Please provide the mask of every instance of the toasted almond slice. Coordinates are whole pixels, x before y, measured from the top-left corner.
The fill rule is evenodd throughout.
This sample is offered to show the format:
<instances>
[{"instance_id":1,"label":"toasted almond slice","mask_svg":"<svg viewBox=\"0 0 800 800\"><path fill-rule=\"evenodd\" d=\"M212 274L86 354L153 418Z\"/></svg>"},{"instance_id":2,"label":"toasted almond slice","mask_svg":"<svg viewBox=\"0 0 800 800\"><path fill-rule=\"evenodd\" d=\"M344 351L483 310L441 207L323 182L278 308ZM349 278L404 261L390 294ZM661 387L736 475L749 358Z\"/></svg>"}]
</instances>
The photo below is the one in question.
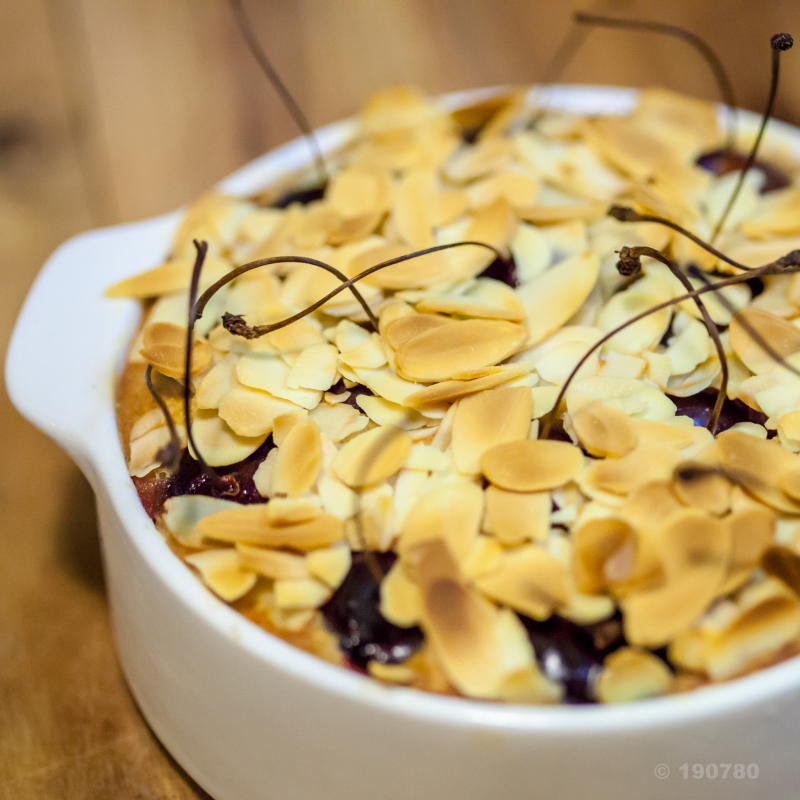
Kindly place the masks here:
<instances>
[{"instance_id":1,"label":"toasted almond slice","mask_svg":"<svg viewBox=\"0 0 800 800\"><path fill-rule=\"evenodd\" d=\"M330 206L347 219L376 211L388 210L390 185L388 176L385 172L356 164L343 170L334 176L326 192L326 198Z\"/></svg>"},{"instance_id":2,"label":"toasted almond slice","mask_svg":"<svg viewBox=\"0 0 800 800\"><path fill-rule=\"evenodd\" d=\"M795 515L800 514L800 502L794 500L779 488L781 477L797 467L798 457L785 449L778 442L760 440L744 433L727 431L717 436L717 448L723 468L731 481L739 485L764 503L782 512Z\"/></svg>"},{"instance_id":3,"label":"toasted almond slice","mask_svg":"<svg viewBox=\"0 0 800 800\"><path fill-rule=\"evenodd\" d=\"M381 426L360 434L345 444L335 457L332 464L333 470L344 483L355 488L378 484L385 480L401 468L411 451L411 441L403 430L394 426Z\"/></svg>"},{"instance_id":4,"label":"toasted almond slice","mask_svg":"<svg viewBox=\"0 0 800 800\"><path fill-rule=\"evenodd\" d=\"M442 297L427 297L416 303L416 308L420 311L455 315L483 319L494 319L520 322L525 319L525 310L512 294L513 304L509 304L510 307L504 307L499 304L485 303L473 298L468 295L464 298Z\"/></svg>"},{"instance_id":5,"label":"toasted almond slice","mask_svg":"<svg viewBox=\"0 0 800 800\"><path fill-rule=\"evenodd\" d=\"M693 441L691 431L686 428L647 419L633 419L632 424L637 435L640 446L655 445L664 445L674 447L678 449L684 449L692 445Z\"/></svg>"},{"instance_id":6,"label":"toasted almond slice","mask_svg":"<svg viewBox=\"0 0 800 800\"><path fill-rule=\"evenodd\" d=\"M311 345L301 352L291 369L286 379L286 386L290 389L308 389L326 391L333 385L336 377L338 351L336 347L327 344Z\"/></svg>"},{"instance_id":7,"label":"toasted almond slice","mask_svg":"<svg viewBox=\"0 0 800 800\"><path fill-rule=\"evenodd\" d=\"M411 405L405 400L419 389L419 384L403 379L388 368L372 369L354 368L354 372L359 382L366 386L375 394L380 396L393 403L400 405Z\"/></svg>"},{"instance_id":8,"label":"toasted almond slice","mask_svg":"<svg viewBox=\"0 0 800 800\"><path fill-rule=\"evenodd\" d=\"M627 495L637 487L647 482L666 479L671 475L673 469L681 459L680 453L673 448L653 446L641 446L625 456L615 459L608 459L594 463L587 470L582 478L587 484L607 492L619 495Z\"/></svg>"},{"instance_id":9,"label":"toasted almond slice","mask_svg":"<svg viewBox=\"0 0 800 800\"><path fill-rule=\"evenodd\" d=\"M166 500L164 504L164 513L161 519L169 532L180 543L188 547L201 547L203 543L203 537L197 530L197 525L200 519L222 510L239 507L234 501L200 495L177 495Z\"/></svg>"},{"instance_id":10,"label":"toasted almond slice","mask_svg":"<svg viewBox=\"0 0 800 800\"><path fill-rule=\"evenodd\" d=\"M496 445L484 453L480 461L481 471L493 485L512 491L527 492L542 491L560 486L575 477L583 466L584 457L579 448L565 442L545 440L523 440Z\"/></svg>"},{"instance_id":11,"label":"toasted almond slice","mask_svg":"<svg viewBox=\"0 0 800 800\"><path fill-rule=\"evenodd\" d=\"M796 326L768 311L756 308L747 308L734 314L729 330L730 344L734 352L751 371L757 374L775 371L779 366L773 357L762 348L750 335L744 327L743 322L753 328L780 356L784 358L800 351L800 330Z\"/></svg>"},{"instance_id":12,"label":"toasted almond slice","mask_svg":"<svg viewBox=\"0 0 800 800\"><path fill-rule=\"evenodd\" d=\"M290 547L302 550L312 550L328 546L343 538L344 534L342 523L335 517L329 514L322 514L308 521L292 525L275 525L270 521L266 505L256 504L218 512L202 519L198 524L198 531L205 536L222 541L251 543L269 547Z\"/></svg>"},{"instance_id":13,"label":"toasted almond slice","mask_svg":"<svg viewBox=\"0 0 800 800\"><path fill-rule=\"evenodd\" d=\"M392 213L393 220L401 239L416 249L430 248L434 243L431 220L427 213L425 200L428 193L424 184L428 173L417 172L410 174L397 185L395 192Z\"/></svg>"},{"instance_id":14,"label":"toasted almond slice","mask_svg":"<svg viewBox=\"0 0 800 800\"><path fill-rule=\"evenodd\" d=\"M546 541L548 535L551 506L551 498L548 492L522 493L506 491L490 485L486 490L486 512L483 525L484 530L495 535L504 546L516 546L527 540L542 542Z\"/></svg>"},{"instance_id":15,"label":"toasted almond slice","mask_svg":"<svg viewBox=\"0 0 800 800\"><path fill-rule=\"evenodd\" d=\"M684 507L678 499L674 491L672 482L668 480L654 480L637 486L627 497L621 507L620 512L623 517L631 522L634 527L643 531L652 531L656 529L673 513L683 510Z\"/></svg>"},{"instance_id":16,"label":"toasted almond slice","mask_svg":"<svg viewBox=\"0 0 800 800\"><path fill-rule=\"evenodd\" d=\"M243 355L237 363L236 370L238 380L245 386L265 391L274 396L289 401L309 410L314 409L319 403L322 397L322 391L310 389L293 389L288 387L287 381L291 370L282 359L271 356Z\"/></svg>"},{"instance_id":17,"label":"toasted almond slice","mask_svg":"<svg viewBox=\"0 0 800 800\"><path fill-rule=\"evenodd\" d=\"M290 431L278 449L278 454L272 477L272 489L275 494L297 497L306 493L314 483L321 463L320 431L316 423L312 420L294 426Z\"/></svg>"},{"instance_id":18,"label":"toasted almond slice","mask_svg":"<svg viewBox=\"0 0 800 800\"><path fill-rule=\"evenodd\" d=\"M186 557L185 560L199 571L204 582L214 593L227 602L231 602L243 596L256 584L256 574L243 566L238 552L234 549L217 549L203 551Z\"/></svg>"},{"instance_id":19,"label":"toasted almond slice","mask_svg":"<svg viewBox=\"0 0 800 800\"><path fill-rule=\"evenodd\" d=\"M600 267L599 259L593 253L584 253L566 259L538 275L517 290L517 296L525 308L530 334L529 340L531 344L538 343L560 327L575 314L587 298L596 283Z\"/></svg>"},{"instance_id":20,"label":"toasted almond slice","mask_svg":"<svg viewBox=\"0 0 800 800\"><path fill-rule=\"evenodd\" d=\"M514 234L518 221L514 210L505 198L499 197L491 203L477 210L474 215L463 237L465 241L473 241L486 243L501 251L507 248ZM462 247L450 251L448 256L456 277L463 279L473 277L483 270L495 259L495 255L485 248L471 247Z\"/></svg>"},{"instance_id":21,"label":"toasted almond slice","mask_svg":"<svg viewBox=\"0 0 800 800\"><path fill-rule=\"evenodd\" d=\"M638 438L634 427L629 416L616 408L599 402L591 402L578 409L571 417L572 426L583 448L592 455L603 457L618 457L626 455L636 447Z\"/></svg>"},{"instance_id":22,"label":"toasted almond slice","mask_svg":"<svg viewBox=\"0 0 800 800\"><path fill-rule=\"evenodd\" d=\"M399 373L409 380L431 382L447 380L454 371L475 369L496 364L513 354L526 339L526 330L521 326L505 321L473 319L454 323L428 330L410 339L397 351L396 364Z\"/></svg>"},{"instance_id":23,"label":"toasted almond slice","mask_svg":"<svg viewBox=\"0 0 800 800\"><path fill-rule=\"evenodd\" d=\"M775 544L769 547L761 556L760 563L766 573L780 580L797 595L800 595L800 555L790 548L784 545Z\"/></svg>"},{"instance_id":24,"label":"toasted almond slice","mask_svg":"<svg viewBox=\"0 0 800 800\"><path fill-rule=\"evenodd\" d=\"M350 569L351 563L351 550L344 541L336 543L328 548L313 551L306 558L307 567L310 574L335 591L340 586Z\"/></svg>"},{"instance_id":25,"label":"toasted almond slice","mask_svg":"<svg viewBox=\"0 0 800 800\"><path fill-rule=\"evenodd\" d=\"M567 222L575 220L581 220L589 222L599 219L607 213L608 204L603 202L568 205L533 205L517 208L520 219L530 223L545 224Z\"/></svg>"},{"instance_id":26,"label":"toasted almond slice","mask_svg":"<svg viewBox=\"0 0 800 800\"><path fill-rule=\"evenodd\" d=\"M579 591L588 594L600 593L629 578L633 575L637 559L637 536L632 526L622 519L613 517L594 519L579 527L573 534L573 555L572 566L575 583Z\"/></svg>"},{"instance_id":27,"label":"toasted almond slice","mask_svg":"<svg viewBox=\"0 0 800 800\"><path fill-rule=\"evenodd\" d=\"M776 527L775 514L769 509L756 504L752 507L738 510L724 518L723 522L729 528L732 542L727 580L724 589L725 594L741 586L748 579L765 552L774 540Z\"/></svg>"},{"instance_id":28,"label":"toasted almond slice","mask_svg":"<svg viewBox=\"0 0 800 800\"><path fill-rule=\"evenodd\" d=\"M185 366L187 328L171 323L165 322L155 322L145 327L143 333L143 348L139 351L145 361L163 374L175 378L183 378ZM191 376L195 376L210 367L212 351L201 339L195 339L192 349Z\"/></svg>"},{"instance_id":29,"label":"toasted almond slice","mask_svg":"<svg viewBox=\"0 0 800 800\"><path fill-rule=\"evenodd\" d=\"M450 380L435 384L408 395L404 401L405 405L423 410L438 406L444 403L450 403L462 397L493 388L497 386L528 374L532 371L532 364L521 362L486 369L487 374L472 380ZM558 394L558 388L553 387Z\"/></svg>"},{"instance_id":30,"label":"toasted almond slice","mask_svg":"<svg viewBox=\"0 0 800 800\"><path fill-rule=\"evenodd\" d=\"M385 664L374 660L370 660L367 665L367 672L371 677L386 683L393 684L410 684L413 680L416 674L412 667L402 664Z\"/></svg>"},{"instance_id":31,"label":"toasted almond slice","mask_svg":"<svg viewBox=\"0 0 800 800\"><path fill-rule=\"evenodd\" d=\"M554 610L567 602L569 594L569 585L566 567L545 549L537 545L527 545L504 552L499 567L489 573L476 577L475 582L481 592L498 601L537 620L547 619Z\"/></svg>"},{"instance_id":32,"label":"toasted almond slice","mask_svg":"<svg viewBox=\"0 0 800 800\"><path fill-rule=\"evenodd\" d=\"M778 487L788 495L792 499L800 502L800 464L781 474L778 483Z\"/></svg>"},{"instance_id":33,"label":"toasted almond slice","mask_svg":"<svg viewBox=\"0 0 800 800\"><path fill-rule=\"evenodd\" d=\"M237 434L216 412L199 410L194 416L192 427L193 437L205 461L211 466L223 466L238 463L256 451L266 438L267 434L262 434L254 436L242 436Z\"/></svg>"},{"instance_id":34,"label":"toasted almond slice","mask_svg":"<svg viewBox=\"0 0 800 800\"><path fill-rule=\"evenodd\" d=\"M672 478L675 492L677 496L685 505L701 509L717 516L722 516L730 509L731 495L731 485L722 472L714 466L694 461L685 461L678 464L674 469Z\"/></svg>"},{"instance_id":35,"label":"toasted almond slice","mask_svg":"<svg viewBox=\"0 0 800 800\"><path fill-rule=\"evenodd\" d=\"M674 680L672 673L664 661L647 651L635 648L623 647L606 657L603 670L596 682L595 691L598 700L603 703L629 702L667 694L671 691Z\"/></svg>"},{"instance_id":36,"label":"toasted almond slice","mask_svg":"<svg viewBox=\"0 0 800 800\"><path fill-rule=\"evenodd\" d=\"M441 283L451 279L453 268L445 252L439 251L410 259L378 270L365 277L362 282L370 287L378 287L391 290L418 289ZM393 244L370 249L352 259L348 269L354 276L376 265L411 254L413 250L406 246Z\"/></svg>"},{"instance_id":37,"label":"toasted almond slice","mask_svg":"<svg viewBox=\"0 0 800 800\"><path fill-rule=\"evenodd\" d=\"M539 186L537 181L527 175L514 172L504 172L486 178L469 186L466 191L471 207L476 208L488 205L500 197L504 198L513 208L531 206L538 192Z\"/></svg>"},{"instance_id":38,"label":"toasted almond slice","mask_svg":"<svg viewBox=\"0 0 800 800\"><path fill-rule=\"evenodd\" d=\"M350 405L343 403L333 406L322 403L310 413L310 419L316 423L321 431L333 442L337 444L348 437L365 429L369 423L369 418L359 412Z\"/></svg>"},{"instance_id":39,"label":"toasted almond slice","mask_svg":"<svg viewBox=\"0 0 800 800\"><path fill-rule=\"evenodd\" d=\"M487 574L500 566L504 550L494 537L479 535L472 550L465 560L460 565L464 575L468 579L473 579L479 576Z\"/></svg>"},{"instance_id":40,"label":"toasted almond slice","mask_svg":"<svg viewBox=\"0 0 800 800\"><path fill-rule=\"evenodd\" d=\"M268 505L268 516L271 522L277 525L286 524L293 524L310 520L318 516L321 512L321 503L318 497L313 495L308 495L304 497L297 498L279 497L272 497Z\"/></svg>"},{"instance_id":41,"label":"toasted almond slice","mask_svg":"<svg viewBox=\"0 0 800 800\"><path fill-rule=\"evenodd\" d=\"M264 391L237 384L224 396L219 404L219 415L238 436L252 437L265 436L272 432L277 417L304 410L291 402L277 398Z\"/></svg>"},{"instance_id":42,"label":"toasted almond slice","mask_svg":"<svg viewBox=\"0 0 800 800\"><path fill-rule=\"evenodd\" d=\"M497 444L525 439L529 430L532 411L532 400L530 390L524 387L494 389L471 395L460 402L454 419L452 445L455 464L459 471L466 474L476 474L480 472L480 459L486 451Z\"/></svg>"},{"instance_id":43,"label":"toasted almond slice","mask_svg":"<svg viewBox=\"0 0 800 800\"><path fill-rule=\"evenodd\" d=\"M419 587L409 579L401 561L397 561L390 569L380 586L380 611L385 618L394 624L403 627L408 627L419 624L422 614L422 593Z\"/></svg>"},{"instance_id":44,"label":"toasted almond slice","mask_svg":"<svg viewBox=\"0 0 800 800\"><path fill-rule=\"evenodd\" d=\"M107 289L105 295L110 298L125 297L143 300L149 298L188 290L194 265L194 258L181 258L161 265L145 272L117 283ZM204 262L202 276L204 283L209 285L226 274L232 268L227 262L209 254Z\"/></svg>"},{"instance_id":45,"label":"toasted almond slice","mask_svg":"<svg viewBox=\"0 0 800 800\"><path fill-rule=\"evenodd\" d=\"M259 494L264 498L269 498L273 496L272 483L272 477L277 457L277 448L271 448L266 457L257 468L253 476L254 484Z\"/></svg>"},{"instance_id":46,"label":"toasted almond slice","mask_svg":"<svg viewBox=\"0 0 800 800\"><path fill-rule=\"evenodd\" d=\"M444 484L440 489L422 495L406 515L396 550L404 559L410 550L421 542L437 539L445 541L456 561L461 562L470 554L477 538L483 512L483 491L473 483Z\"/></svg>"},{"instance_id":47,"label":"toasted almond slice","mask_svg":"<svg viewBox=\"0 0 800 800\"><path fill-rule=\"evenodd\" d=\"M393 425L408 431L423 427L427 420L421 413L413 409L401 406L379 397L373 396L361 395L356 398L356 403L362 408L372 421L379 425Z\"/></svg>"},{"instance_id":48,"label":"toasted almond slice","mask_svg":"<svg viewBox=\"0 0 800 800\"><path fill-rule=\"evenodd\" d=\"M306 557L277 550L251 546L238 542L236 546L242 565L247 568L274 580L300 580L309 578L309 572Z\"/></svg>"},{"instance_id":49,"label":"toasted almond slice","mask_svg":"<svg viewBox=\"0 0 800 800\"><path fill-rule=\"evenodd\" d=\"M308 411L297 406L296 408L287 413L275 417L273 424L273 443L279 448L291 430L297 425L308 420Z\"/></svg>"},{"instance_id":50,"label":"toasted almond slice","mask_svg":"<svg viewBox=\"0 0 800 800\"><path fill-rule=\"evenodd\" d=\"M275 606L280 609L300 609L319 608L329 599L331 594L330 589L320 582L313 579L298 579L284 580L275 580L274 588Z\"/></svg>"}]
</instances>

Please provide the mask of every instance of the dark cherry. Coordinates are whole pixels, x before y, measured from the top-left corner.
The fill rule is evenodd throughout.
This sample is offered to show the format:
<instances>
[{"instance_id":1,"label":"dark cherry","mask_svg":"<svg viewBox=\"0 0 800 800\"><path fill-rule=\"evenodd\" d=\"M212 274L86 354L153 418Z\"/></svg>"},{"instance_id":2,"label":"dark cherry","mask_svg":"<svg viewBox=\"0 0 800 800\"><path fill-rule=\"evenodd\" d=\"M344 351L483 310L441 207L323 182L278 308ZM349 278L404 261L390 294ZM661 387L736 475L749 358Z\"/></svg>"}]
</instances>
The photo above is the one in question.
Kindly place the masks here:
<instances>
[{"instance_id":1,"label":"dark cherry","mask_svg":"<svg viewBox=\"0 0 800 800\"><path fill-rule=\"evenodd\" d=\"M193 494L226 498L242 504L262 503L267 502L258 492L253 481L253 476L257 468L274 446L271 435L255 452L241 462L224 467L214 468L218 475L235 477L240 491L234 496L227 494L206 474L202 471L198 463L184 449L178 469L171 475L155 472L143 478L132 478L144 507L154 521L163 513L164 503L171 497L180 495Z\"/></svg>"},{"instance_id":2,"label":"dark cherry","mask_svg":"<svg viewBox=\"0 0 800 800\"><path fill-rule=\"evenodd\" d=\"M708 389L703 392L689 397L669 397L677 406L676 415L691 417L697 426L707 426L718 394L715 389ZM763 425L767 418L764 414L751 408L741 401L726 399L723 405L716 433L720 433L740 422L752 422Z\"/></svg>"},{"instance_id":3,"label":"dark cherry","mask_svg":"<svg viewBox=\"0 0 800 800\"><path fill-rule=\"evenodd\" d=\"M328 390L333 394L341 394L345 392L350 392L350 396L344 402L360 412L363 411L356 401L359 396L374 396L374 393L366 386L359 384L349 388L345 386L343 379L341 379Z\"/></svg>"},{"instance_id":4,"label":"dark cherry","mask_svg":"<svg viewBox=\"0 0 800 800\"><path fill-rule=\"evenodd\" d=\"M495 279L504 283L513 289L520 285L517 278L516 267L513 258L509 256L507 261L497 258L482 272L477 276L479 277Z\"/></svg>"},{"instance_id":5,"label":"dark cherry","mask_svg":"<svg viewBox=\"0 0 800 800\"><path fill-rule=\"evenodd\" d=\"M717 176L721 176L731 172L743 169L747 161L748 155L727 149L719 149L701 155L697 160L697 165ZM790 182L788 176L781 170L768 162L756 160L752 166L762 171L766 175L766 180L761 190L761 195L788 186Z\"/></svg>"},{"instance_id":6,"label":"dark cherry","mask_svg":"<svg viewBox=\"0 0 800 800\"><path fill-rule=\"evenodd\" d=\"M615 616L603 622L588 626L582 626L556 615L542 622L520 615L534 649L540 668L547 677L564 686L566 702L574 704L596 702L593 691L593 684L602 667L605 656L623 646L625 642L620 615L618 611Z\"/></svg>"},{"instance_id":7,"label":"dark cherry","mask_svg":"<svg viewBox=\"0 0 800 800\"><path fill-rule=\"evenodd\" d=\"M328 625L338 637L341 650L346 655L353 666L364 669L370 659L390 665L403 662L422 646L424 636L419 627L404 628L391 624L380 614L379 607L380 599L379 584L370 568L367 558L363 553L354 553L352 566L345 580L321 610ZM374 557L382 572L387 572L396 559L395 553L373 553Z\"/></svg>"},{"instance_id":8,"label":"dark cherry","mask_svg":"<svg viewBox=\"0 0 800 800\"><path fill-rule=\"evenodd\" d=\"M272 205L272 207L280 209L286 208L293 203L298 203L305 205L323 198L325 193L326 185L317 185L309 188L289 191L280 196Z\"/></svg>"}]
</instances>

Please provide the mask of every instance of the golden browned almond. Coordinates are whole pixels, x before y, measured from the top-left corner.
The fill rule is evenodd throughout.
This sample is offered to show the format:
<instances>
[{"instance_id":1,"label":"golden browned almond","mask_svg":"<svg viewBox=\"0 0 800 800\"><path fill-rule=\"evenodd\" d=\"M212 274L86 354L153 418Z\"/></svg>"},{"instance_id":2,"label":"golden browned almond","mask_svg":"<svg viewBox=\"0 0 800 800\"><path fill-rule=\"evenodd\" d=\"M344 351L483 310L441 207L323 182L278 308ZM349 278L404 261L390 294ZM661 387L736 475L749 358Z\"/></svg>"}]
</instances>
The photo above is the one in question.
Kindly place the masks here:
<instances>
[{"instance_id":1,"label":"golden browned almond","mask_svg":"<svg viewBox=\"0 0 800 800\"><path fill-rule=\"evenodd\" d=\"M702 509L717 516L721 516L729 510L731 499L731 485L723 473L715 466L695 461L685 461L678 464L673 471L672 478L675 494L685 505Z\"/></svg>"},{"instance_id":2,"label":"golden browned almond","mask_svg":"<svg viewBox=\"0 0 800 800\"><path fill-rule=\"evenodd\" d=\"M329 514L322 514L310 520L292 525L276 525L269 519L268 504L256 504L218 512L202 519L198 524L198 531L209 538L228 542L242 542L270 547L290 547L301 550L311 550L328 546L344 537L344 529L340 520Z\"/></svg>"},{"instance_id":3,"label":"golden browned almond","mask_svg":"<svg viewBox=\"0 0 800 800\"><path fill-rule=\"evenodd\" d=\"M525 440L496 445L484 453L480 461L481 472L495 486L513 491L527 492L542 491L560 486L575 477L583 466L584 457L580 449L566 442L543 440Z\"/></svg>"},{"instance_id":4,"label":"golden browned almond","mask_svg":"<svg viewBox=\"0 0 800 800\"><path fill-rule=\"evenodd\" d=\"M551 509L551 498L548 492L523 493L507 491L490 485L485 492L486 502L486 512L483 525L484 530L495 535L504 546L515 546L527 540L543 542L547 539Z\"/></svg>"},{"instance_id":5,"label":"golden browned almond","mask_svg":"<svg viewBox=\"0 0 800 800\"><path fill-rule=\"evenodd\" d=\"M272 491L276 494L291 497L298 497L308 491L315 481L321 462L322 455L321 451L320 432L316 422L309 421L293 426L278 449L278 453L272 476Z\"/></svg>"},{"instance_id":6,"label":"golden browned almond","mask_svg":"<svg viewBox=\"0 0 800 800\"><path fill-rule=\"evenodd\" d=\"M145 361L163 374L175 378L182 378L184 374L186 354L186 328L168 322L157 322L145 327L143 334L143 348L139 351ZM208 368L211 362L211 348L201 340L195 340L192 349L191 376L196 375Z\"/></svg>"},{"instance_id":7,"label":"golden browned almond","mask_svg":"<svg viewBox=\"0 0 800 800\"><path fill-rule=\"evenodd\" d=\"M752 571L758 564L763 554L774 540L775 530L775 513L768 508L754 504L754 506L735 511L723 519L723 523L729 528L731 536L731 552L727 578L724 589L726 593L732 591L742 585L750 576Z\"/></svg>"},{"instance_id":8,"label":"golden browned almond","mask_svg":"<svg viewBox=\"0 0 800 800\"><path fill-rule=\"evenodd\" d=\"M444 251L438 251L401 262L381 269L365 277L362 282L368 285L391 290L420 289L450 280L453 269ZM355 275L375 265L407 255L412 252L412 248L402 245L386 245L371 249L356 256L350 263L348 272Z\"/></svg>"},{"instance_id":9,"label":"golden browned almond","mask_svg":"<svg viewBox=\"0 0 800 800\"><path fill-rule=\"evenodd\" d=\"M451 403L460 398L482 391L490 389L531 372L533 368L532 364L524 362L518 362L488 369L486 374L474 379L462 380L449 380L429 386L416 392L411 393L404 398L404 404L413 408L424 409L437 406L443 403ZM552 387L558 392L557 387Z\"/></svg>"},{"instance_id":10,"label":"golden browned almond","mask_svg":"<svg viewBox=\"0 0 800 800\"><path fill-rule=\"evenodd\" d=\"M138 275L124 280L108 288L105 293L107 297L122 297L142 299L188 290L194 265L194 258L184 258L168 262ZM203 265L202 280L213 282L227 273L230 268L226 261L208 255Z\"/></svg>"},{"instance_id":11,"label":"golden browned almond","mask_svg":"<svg viewBox=\"0 0 800 800\"><path fill-rule=\"evenodd\" d=\"M396 364L398 371L404 378L414 381L431 382L447 380L454 372L475 369L496 364L512 355L525 340L527 333L524 327L507 321L474 319L456 322L423 332L405 342L396 355Z\"/></svg>"},{"instance_id":12,"label":"golden browned almond","mask_svg":"<svg viewBox=\"0 0 800 800\"><path fill-rule=\"evenodd\" d=\"M242 565L247 568L274 580L283 579L306 579L310 576L306 563L306 557L282 551L252 546L237 541L236 546Z\"/></svg>"},{"instance_id":13,"label":"golden browned almond","mask_svg":"<svg viewBox=\"0 0 800 800\"><path fill-rule=\"evenodd\" d=\"M588 486L619 495L626 495L642 484L652 481L664 479L670 476L674 467L681 459L680 452L670 447L647 446L639 447L621 458L598 461L590 466L582 478Z\"/></svg>"},{"instance_id":14,"label":"golden browned almond","mask_svg":"<svg viewBox=\"0 0 800 800\"><path fill-rule=\"evenodd\" d=\"M333 470L343 482L349 486L357 488L380 483L400 469L410 454L412 442L408 435L400 428L389 425L378 427L360 434L347 442L335 456L332 463Z\"/></svg>"},{"instance_id":15,"label":"golden browned almond","mask_svg":"<svg viewBox=\"0 0 800 800\"><path fill-rule=\"evenodd\" d=\"M595 691L598 701L605 703L625 702L668 694L673 686L673 675L663 660L649 652L635 648L624 647L605 658L603 670L596 683Z\"/></svg>"},{"instance_id":16,"label":"golden browned almond","mask_svg":"<svg viewBox=\"0 0 800 800\"><path fill-rule=\"evenodd\" d=\"M239 553L234 549L213 549L187 556L185 560L199 571L204 582L211 590L225 601L230 602L240 598L252 588L256 581L256 573L242 565Z\"/></svg>"},{"instance_id":17,"label":"golden browned almond","mask_svg":"<svg viewBox=\"0 0 800 800\"><path fill-rule=\"evenodd\" d=\"M573 552L572 567L574 580L579 591L588 594L600 593L631 576L637 559L637 537L635 529L623 519L609 517L590 520L573 533Z\"/></svg>"},{"instance_id":18,"label":"golden browned almond","mask_svg":"<svg viewBox=\"0 0 800 800\"><path fill-rule=\"evenodd\" d=\"M573 428L583 448L592 455L603 457L619 457L625 455L636 447L638 436L629 416L617 408L598 402L589 402L570 416Z\"/></svg>"},{"instance_id":19,"label":"golden browned almond","mask_svg":"<svg viewBox=\"0 0 800 800\"><path fill-rule=\"evenodd\" d=\"M432 314L413 314L408 316L401 317L388 323L383 330L383 334L387 342L393 350L399 350L407 341L428 330L452 323L454 321L445 317Z\"/></svg>"},{"instance_id":20,"label":"golden browned almond","mask_svg":"<svg viewBox=\"0 0 800 800\"><path fill-rule=\"evenodd\" d=\"M779 579L796 594L800 596L800 555L788 547L781 545L772 545L761 555L761 566L767 574Z\"/></svg>"},{"instance_id":21,"label":"golden browned almond","mask_svg":"<svg viewBox=\"0 0 800 800\"><path fill-rule=\"evenodd\" d=\"M784 358L800 351L800 328L768 311L757 308L748 308L739 311L734 315L729 328L730 345L736 355L751 371L757 374L774 371L778 365L773 357L763 349L744 327L743 322L756 331L780 356Z\"/></svg>"},{"instance_id":22,"label":"golden browned almond","mask_svg":"<svg viewBox=\"0 0 800 800\"><path fill-rule=\"evenodd\" d=\"M480 459L487 450L498 444L527 438L530 426L532 411L532 397L529 387L515 387L494 389L474 394L461 400L457 408L453 425L452 443L454 460L458 471L467 474L480 473Z\"/></svg>"},{"instance_id":23,"label":"golden browned almond","mask_svg":"<svg viewBox=\"0 0 800 800\"><path fill-rule=\"evenodd\" d=\"M627 496L620 509L623 517L631 522L635 528L645 531L653 530L660 526L671 514L684 508L675 494L671 481L663 480L656 480L639 485Z\"/></svg>"}]
</instances>

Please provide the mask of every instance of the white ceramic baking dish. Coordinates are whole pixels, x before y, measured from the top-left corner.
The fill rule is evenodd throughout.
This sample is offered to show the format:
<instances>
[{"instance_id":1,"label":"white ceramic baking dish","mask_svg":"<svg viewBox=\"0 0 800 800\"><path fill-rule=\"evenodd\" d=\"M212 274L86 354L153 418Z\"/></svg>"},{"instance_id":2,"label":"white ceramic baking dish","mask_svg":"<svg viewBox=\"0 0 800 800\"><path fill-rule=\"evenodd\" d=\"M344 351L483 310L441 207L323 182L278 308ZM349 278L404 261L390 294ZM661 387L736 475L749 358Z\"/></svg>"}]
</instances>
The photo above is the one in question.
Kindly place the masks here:
<instances>
[{"instance_id":1,"label":"white ceramic baking dish","mask_svg":"<svg viewBox=\"0 0 800 800\"><path fill-rule=\"evenodd\" d=\"M19 411L68 451L89 479L96 494L109 599L120 662L135 698L153 730L186 771L217 800L428 800L480 800L514 798L590 798L594 800L655 800L662 798L790 798L800 789L800 760L793 755L800 737L800 658L730 683L684 695L612 707L532 707L495 705L388 687L308 655L260 629L215 598L170 550L145 513L126 469L114 417L114 387L124 350L141 317L138 303L103 298L106 286L159 263L166 253L181 211L150 220L86 233L59 247L39 274L16 324L5 368L9 393ZM220 188L232 193L252 193L309 163L305 142L298 140L256 160L221 183ZM634 91L588 87L557 87L542 93L550 105L590 113L621 113L634 105ZM730 768L725 777L693 779L694 764L758 765L738 778ZM351 136L352 123L343 121L318 132L323 149L329 151ZM800 131L778 124L781 133L800 159ZM473 102L486 92L469 92L444 99L451 106Z\"/></svg>"}]
</instances>

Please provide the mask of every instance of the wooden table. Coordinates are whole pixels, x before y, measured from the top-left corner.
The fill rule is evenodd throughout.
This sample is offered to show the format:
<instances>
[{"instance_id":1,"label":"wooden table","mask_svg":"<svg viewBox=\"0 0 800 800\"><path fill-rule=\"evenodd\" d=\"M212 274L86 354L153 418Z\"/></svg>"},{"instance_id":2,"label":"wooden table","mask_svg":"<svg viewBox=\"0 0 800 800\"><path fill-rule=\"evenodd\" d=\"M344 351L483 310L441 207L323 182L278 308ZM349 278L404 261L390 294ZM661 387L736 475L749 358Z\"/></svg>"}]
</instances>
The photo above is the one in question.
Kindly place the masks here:
<instances>
[{"instance_id":1,"label":"wooden table","mask_svg":"<svg viewBox=\"0 0 800 800\"><path fill-rule=\"evenodd\" d=\"M59 243L80 230L161 213L185 202L252 157L295 135L291 122L245 52L222 0L0 0L0 239L4 283L0 298L0 352L4 353L15 315L38 268ZM16 414L4 392L0 396L0 800L154 799L206 797L154 739L128 693L115 658L104 592L92 495L87 483L63 453ZM371 91L391 83L415 83L432 93L473 86L535 81L568 26L569 8L559 0L487 2L470 0L249 0L257 30L315 126L354 112ZM759 108L768 84L768 36L783 29L800 34L797 3L708 2L681 5L667 1L606 3L617 13L672 21L678 9L684 23L719 46L744 106ZM708 98L717 97L706 68L683 44L650 35L637 40L617 32L595 32L565 75L566 80L641 85L661 83ZM781 87L777 115L797 121L800 81Z\"/></svg>"}]
</instances>

